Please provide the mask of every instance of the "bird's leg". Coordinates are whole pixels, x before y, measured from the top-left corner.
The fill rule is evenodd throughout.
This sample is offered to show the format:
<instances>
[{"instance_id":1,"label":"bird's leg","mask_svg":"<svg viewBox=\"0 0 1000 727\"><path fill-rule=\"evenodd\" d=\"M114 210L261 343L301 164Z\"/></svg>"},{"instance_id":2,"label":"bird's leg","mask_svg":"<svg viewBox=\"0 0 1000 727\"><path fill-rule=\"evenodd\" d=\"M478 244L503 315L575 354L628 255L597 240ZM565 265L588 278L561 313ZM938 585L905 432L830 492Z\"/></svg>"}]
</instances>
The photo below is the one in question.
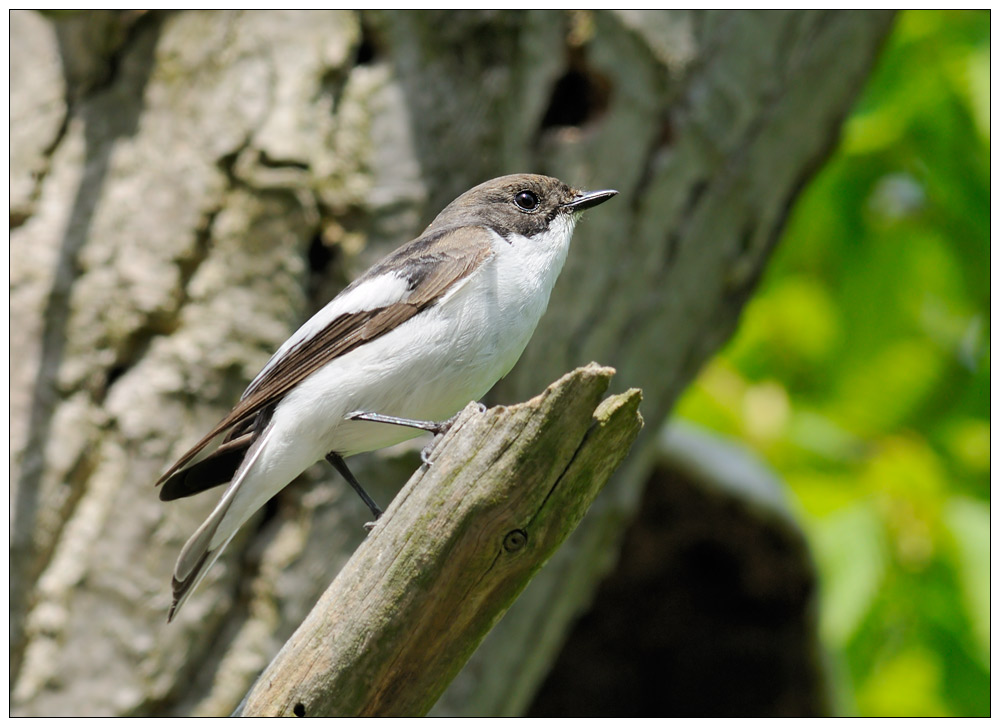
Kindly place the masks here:
<instances>
[{"instance_id":1,"label":"bird's leg","mask_svg":"<svg viewBox=\"0 0 1000 727\"><path fill-rule=\"evenodd\" d=\"M430 454L439 440L454 422L458 414L445 421L439 422L409 419L378 414L379 413L358 411L348 414L347 418L356 421L364 421L394 425L423 430L435 434L434 439L420 451L421 462L430 466Z\"/></svg>"},{"instance_id":2,"label":"bird's leg","mask_svg":"<svg viewBox=\"0 0 1000 727\"><path fill-rule=\"evenodd\" d=\"M439 422L403 418L379 414L373 412L358 411L348 414L346 418L352 420L387 424L418 429L438 434L444 433L454 421L457 415L445 421Z\"/></svg>"},{"instance_id":3,"label":"bird's leg","mask_svg":"<svg viewBox=\"0 0 1000 727\"><path fill-rule=\"evenodd\" d=\"M357 421L366 421L419 429L430 432L437 435L446 433L458 418L460 412L446 420L438 422L397 417L364 411L356 411L348 414L345 418ZM482 403L477 403L481 413L487 409Z\"/></svg>"},{"instance_id":4,"label":"bird's leg","mask_svg":"<svg viewBox=\"0 0 1000 727\"><path fill-rule=\"evenodd\" d=\"M383 513L371 497L364 489L347 466L343 458L335 452L331 451L326 455L326 459L348 482L361 498L372 513L375 520L379 519ZM375 522L365 523L365 529L370 531L374 526Z\"/></svg>"},{"instance_id":5,"label":"bird's leg","mask_svg":"<svg viewBox=\"0 0 1000 727\"><path fill-rule=\"evenodd\" d=\"M429 465L431 463L429 458L430 454L440 437L447 432L457 419L461 412L457 413L449 419L438 422L403 418L379 414L374 412L357 411L348 414L346 418L352 420L374 422L419 429L430 432L436 435L434 440L420 452L422 462ZM481 413L486 411L486 407L481 403L477 403Z\"/></svg>"}]
</instances>

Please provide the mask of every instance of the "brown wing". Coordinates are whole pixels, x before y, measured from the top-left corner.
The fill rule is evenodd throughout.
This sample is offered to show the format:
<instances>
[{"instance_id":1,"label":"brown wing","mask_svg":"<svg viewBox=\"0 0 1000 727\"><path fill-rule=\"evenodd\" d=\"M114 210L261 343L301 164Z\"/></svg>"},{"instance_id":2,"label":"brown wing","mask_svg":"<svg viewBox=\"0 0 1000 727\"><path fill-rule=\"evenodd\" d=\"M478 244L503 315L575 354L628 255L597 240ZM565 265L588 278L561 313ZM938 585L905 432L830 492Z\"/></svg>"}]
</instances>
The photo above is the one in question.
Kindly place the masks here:
<instances>
[{"instance_id":1,"label":"brown wing","mask_svg":"<svg viewBox=\"0 0 1000 727\"><path fill-rule=\"evenodd\" d=\"M481 228L466 227L437 231L409 243L369 270L358 282L382 275L391 270L404 270L409 283L409 294L402 300L384 307L338 316L325 327L290 350L251 385L234 409L158 479L157 486L166 481L193 459L220 434L234 427L247 428L259 413L275 405L297 384L332 360L392 330L421 311L433 305L456 283L470 274L492 255L489 233ZM208 485L200 489L192 486L190 495L215 485Z\"/></svg>"}]
</instances>

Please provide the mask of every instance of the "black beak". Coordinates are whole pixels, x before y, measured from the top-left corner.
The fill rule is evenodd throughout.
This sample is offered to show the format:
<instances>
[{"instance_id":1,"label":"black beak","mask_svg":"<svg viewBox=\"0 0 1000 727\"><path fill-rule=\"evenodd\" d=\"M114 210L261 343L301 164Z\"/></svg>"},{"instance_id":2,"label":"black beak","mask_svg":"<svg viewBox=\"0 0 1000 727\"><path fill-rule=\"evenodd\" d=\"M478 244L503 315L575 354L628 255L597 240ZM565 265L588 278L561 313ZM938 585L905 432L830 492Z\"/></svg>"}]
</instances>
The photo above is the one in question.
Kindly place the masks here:
<instances>
[{"instance_id":1,"label":"black beak","mask_svg":"<svg viewBox=\"0 0 1000 727\"><path fill-rule=\"evenodd\" d=\"M617 190L598 190L600 191L584 192L578 193L571 202L565 204L563 207L574 212L581 212L585 210L596 206L608 200L619 193Z\"/></svg>"}]
</instances>

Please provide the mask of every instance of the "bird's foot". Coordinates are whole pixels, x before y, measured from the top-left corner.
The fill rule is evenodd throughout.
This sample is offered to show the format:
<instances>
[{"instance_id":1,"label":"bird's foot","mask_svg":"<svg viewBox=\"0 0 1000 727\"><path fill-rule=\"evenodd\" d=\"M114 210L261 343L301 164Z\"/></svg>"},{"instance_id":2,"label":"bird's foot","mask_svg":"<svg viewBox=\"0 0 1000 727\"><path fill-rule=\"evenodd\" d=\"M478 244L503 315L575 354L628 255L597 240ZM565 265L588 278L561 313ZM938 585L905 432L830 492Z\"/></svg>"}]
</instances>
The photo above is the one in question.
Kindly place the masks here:
<instances>
[{"instance_id":1,"label":"bird's foot","mask_svg":"<svg viewBox=\"0 0 1000 727\"><path fill-rule=\"evenodd\" d=\"M431 455L438 442L444 436L441 434L435 436L431 442L421 449L420 458L423 464L429 466L432 464Z\"/></svg>"},{"instance_id":2,"label":"bird's foot","mask_svg":"<svg viewBox=\"0 0 1000 727\"><path fill-rule=\"evenodd\" d=\"M460 411L447 420L437 423L434 439L421 450L420 456L422 463L428 466L432 464L431 454L445 434L449 431L456 421L461 413ZM480 413L484 413L488 409L482 402L476 402Z\"/></svg>"}]
</instances>

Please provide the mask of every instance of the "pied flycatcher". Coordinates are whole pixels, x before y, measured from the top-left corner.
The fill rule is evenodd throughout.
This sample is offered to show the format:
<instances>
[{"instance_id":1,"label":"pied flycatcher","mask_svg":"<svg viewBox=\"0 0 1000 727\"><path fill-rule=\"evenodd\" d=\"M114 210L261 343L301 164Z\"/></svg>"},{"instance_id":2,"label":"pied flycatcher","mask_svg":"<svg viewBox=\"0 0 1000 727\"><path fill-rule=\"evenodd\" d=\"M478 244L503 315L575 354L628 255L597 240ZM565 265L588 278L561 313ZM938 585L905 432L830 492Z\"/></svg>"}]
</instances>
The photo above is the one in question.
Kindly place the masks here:
<instances>
[{"instance_id":1,"label":"pied flycatcher","mask_svg":"<svg viewBox=\"0 0 1000 727\"><path fill-rule=\"evenodd\" d=\"M230 482L218 505L183 547L174 570L170 621L238 530L252 514L314 462L326 458L343 474L378 518L381 512L347 469L343 457L396 444L419 434L417 427L429 429L483 395L512 368L524 350L548 304L550 294L567 255L574 227L582 212L611 198L617 191L580 192L549 176L519 174L497 178L472 188L448 205L419 237L401 247L359 277L293 334L274 354L231 411L160 478L162 500L173 500ZM228 432L220 445L202 459L195 461L220 435Z\"/></svg>"}]
</instances>

